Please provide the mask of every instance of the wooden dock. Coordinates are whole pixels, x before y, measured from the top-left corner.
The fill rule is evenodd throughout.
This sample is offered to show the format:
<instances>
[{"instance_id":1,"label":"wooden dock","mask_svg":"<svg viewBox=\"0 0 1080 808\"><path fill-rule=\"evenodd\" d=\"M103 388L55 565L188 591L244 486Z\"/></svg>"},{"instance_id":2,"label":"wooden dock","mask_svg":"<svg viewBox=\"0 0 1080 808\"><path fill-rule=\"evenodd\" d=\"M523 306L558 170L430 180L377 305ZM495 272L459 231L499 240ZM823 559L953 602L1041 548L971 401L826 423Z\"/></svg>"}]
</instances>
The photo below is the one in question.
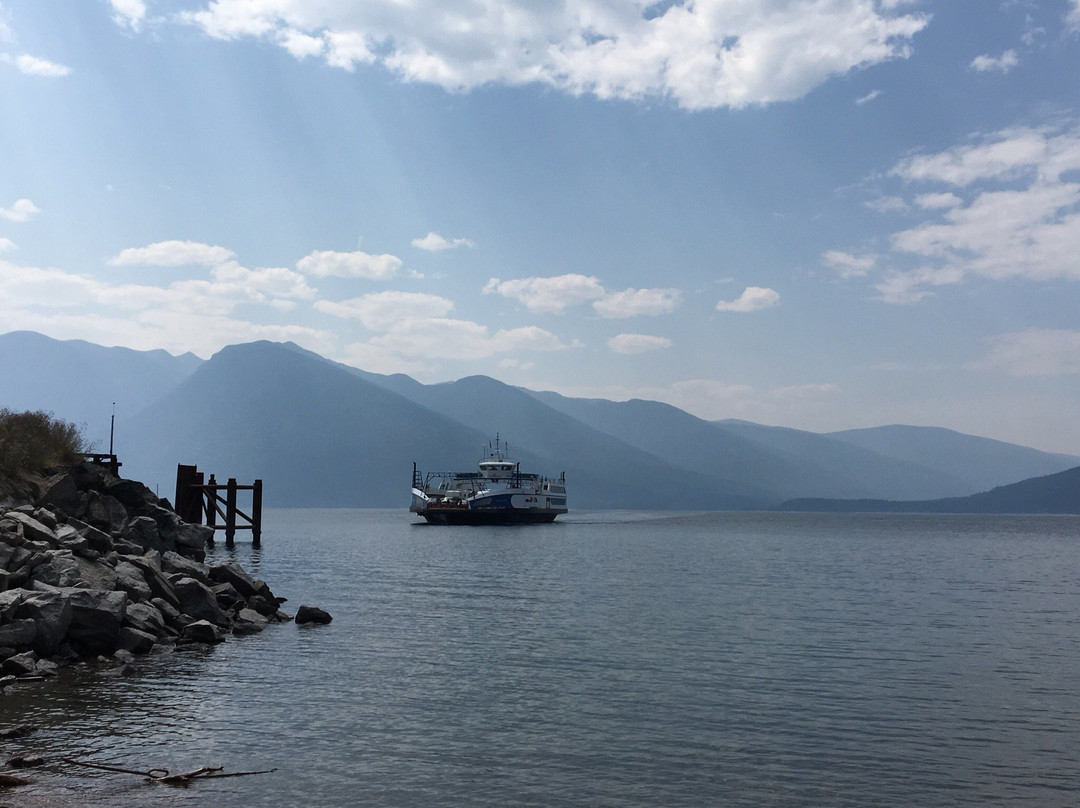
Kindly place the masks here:
<instances>
[{"instance_id":1,"label":"wooden dock","mask_svg":"<svg viewBox=\"0 0 1080 808\"><path fill-rule=\"evenodd\" d=\"M224 530L226 546L232 548L237 530L251 530L252 546L259 547L261 543L261 526L263 483L261 479L256 479L252 485L240 485L234 477L223 484L217 482L214 474L210 474L207 480L195 465L178 464L175 503L175 509L178 515L187 522L206 525L215 530ZM251 491L250 514L238 508L238 493L242 491Z\"/></svg>"}]
</instances>

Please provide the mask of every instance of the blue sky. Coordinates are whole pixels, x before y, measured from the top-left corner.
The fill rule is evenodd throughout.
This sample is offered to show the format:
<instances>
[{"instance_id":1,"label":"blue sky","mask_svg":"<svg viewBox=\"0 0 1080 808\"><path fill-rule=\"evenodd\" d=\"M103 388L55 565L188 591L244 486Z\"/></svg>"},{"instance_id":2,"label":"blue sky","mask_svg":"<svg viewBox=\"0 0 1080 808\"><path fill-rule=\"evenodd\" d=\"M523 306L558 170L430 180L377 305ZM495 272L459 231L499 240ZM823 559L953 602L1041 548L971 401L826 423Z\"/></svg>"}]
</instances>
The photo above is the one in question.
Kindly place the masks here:
<instances>
[{"instance_id":1,"label":"blue sky","mask_svg":"<svg viewBox=\"0 0 1080 808\"><path fill-rule=\"evenodd\" d=\"M403 372L429 384L475 374L570 395L663 400L709 419L732 417L820 431L894 423L937 425L1053 450L1080 451L1080 0L702 0L698 2L426 0L0 0L0 333L25 328L63 339L208 356L228 343L288 339L332 359L377 372Z\"/></svg>"}]
</instances>

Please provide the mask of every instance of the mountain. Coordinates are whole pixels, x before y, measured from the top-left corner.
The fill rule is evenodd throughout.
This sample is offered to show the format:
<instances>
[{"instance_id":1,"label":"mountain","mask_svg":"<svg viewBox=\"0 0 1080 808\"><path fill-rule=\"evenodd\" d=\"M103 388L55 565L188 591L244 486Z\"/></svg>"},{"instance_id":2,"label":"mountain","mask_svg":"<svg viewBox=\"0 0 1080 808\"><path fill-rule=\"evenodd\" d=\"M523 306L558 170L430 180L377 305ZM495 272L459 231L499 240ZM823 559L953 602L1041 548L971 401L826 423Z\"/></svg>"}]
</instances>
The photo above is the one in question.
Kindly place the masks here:
<instances>
[{"instance_id":1,"label":"mountain","mask_svg":"<svg viewBox=\"0 0 1080 808\"><path fill-rule=\"evenodd\" d=\"M1038 477L999 487L970 496L921 501L798 499L783 503L777 510L794 511L839 512L949 513L992 514L1080 514L1080 466L1054 474Z\"/></svg>"},{"instance_id":2,"label":"mountain","mask_svg":"<svg viewBox=\"0 0 1080 808\"><path fill-rule=\"evenodd\" d=\"M987 438L968 435L944 428L894 425L829 433L829 437L885 455L905 460L963 480L976 492L1034 477L1052 474L1079 465L1080 457L1051 453Z\"/></svg>"},{"instance_id":3,"label":"mountain","mask_svg":"<svg viewBox=\"0 0 1080 808\"><path fill-rule=\"evenodd\" d=\"M769 491L778 501L795 496L913 498L974 491L949 476L800 430L762 427L744 422L710 423L664 403L639 400L616 402L599 399L568 398L551 392L531 393L537 399L582 422L674 463L751 491Z\"/></svg>"},{"instance_id":4,"label":"mountain","mask_svg":"<svg viewBox=\"0 0 1080 808\"><path fill-rule=\"evenodd\" d=\"M410 399L476 429L498 432L511 440L511 454L519 454L518 447L526 447L541 458L542 467L566 470L572 485L573 497L596 507L610 507L662 509L705 509L762 507L777 502L775 492L766 487L759 488L725 477L716 477L700 469L690 469L678 463L669 455L651 453L548 406L529 392L481 375L436 385L402 385L399 379L391 383Z\"/></svg>"},{"instance_id":5,"label":"mountain","mask_svg":"<svg viewBox=\"0 0 1080 808\"><path fill-rule=\"evenodd\" d=\"M0 379L19 381L4 383L0 406L17 411L44 410L66 421L85 426L85 435L100 452L108 450L112 407L115 402L119 422L140 411L195 371L204 361L190 353L175 357L163 350L139 351L116 347L104 347L80 340L59 341L30 331L16 331L0 335Z\"/></svg>"},{"instance_id":6,"label":"mountain","mask_svg":"<svg viewBox=\"0 0 1080 808\"><path fill-rule=\"evenodd\" d=\"M429 386L401 374L385 376L342 365L291 344L260 342L227 347L208 360L51 339L25 331L0 336L0 379L0 407L49 411L66 420L85 424L97 450L107 449L112 401L117 403L115 447L127 476L142 480L172 499L177 464L194 464L221 479L265 480L268 506L403 506L414 460L426 472L469 469L498 431L526 470L551 474L567 471L572 508L699 509L768 508L796 498L924 501L953 497L1080 464L1080 460L944 430L916 427L888 427L824 435L739 421L707 422L662 402L577 399L510 386L481 375Z\"/></svg>"}]
</instances>

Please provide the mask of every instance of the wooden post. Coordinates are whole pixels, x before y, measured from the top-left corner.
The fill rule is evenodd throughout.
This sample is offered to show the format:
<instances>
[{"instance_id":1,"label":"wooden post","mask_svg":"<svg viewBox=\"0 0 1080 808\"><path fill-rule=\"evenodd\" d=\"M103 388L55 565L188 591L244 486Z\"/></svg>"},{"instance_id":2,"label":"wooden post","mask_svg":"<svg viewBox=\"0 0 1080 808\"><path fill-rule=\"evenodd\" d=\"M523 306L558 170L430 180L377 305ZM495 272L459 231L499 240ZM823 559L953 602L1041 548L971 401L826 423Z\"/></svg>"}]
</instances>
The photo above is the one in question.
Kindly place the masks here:
<instances>
[{"instance_id":1,"label":"wooden post","mask_svg":"<svg viewBox=\"0 0 1080 808\"><path fill-rule=\"evenodd\" d=\"M225 525L226 535L226 547L233 547L236 527L237 495L237 480L234 478L229 478L227 485L226 514L226 521Z\"/></svg>"},{"instance_id":2,"label":"wooden post","mask_svg":"<svg viewBox=\"0 0 1080 808\"><path fill-rule=\"evenodd\" d=\"M253 488L251 521L252 525L252 543L255 548L261 546L261 523L262 501L262 490L263 484L261 479L255 479Z\"/></svg>"},{"instance_id":3,"label":"wooden post","mask_svg":"<svg viewBox=\"0 0 1080 808\"><path fill-rule=\"evenodd\" d=\"M217 505L216 498L216 482L215 475L211 473L205 490L206 500L206 525L216 530Z\"/></svg>"},{"instance_id":4,"label":"wooden post","mask_svg":"<svg viewBox=\"0 0 1080 808\"><path fill-rule=\"evenodd\" d=\"M178 464L177 468L176 487L174 501L176 513L185 521L202 524L201 490L196 496L196 491L193 486L197 472L197 466ZM198 518L192 518L196 504L199 510Z\"/></svg>"}]
</instances>

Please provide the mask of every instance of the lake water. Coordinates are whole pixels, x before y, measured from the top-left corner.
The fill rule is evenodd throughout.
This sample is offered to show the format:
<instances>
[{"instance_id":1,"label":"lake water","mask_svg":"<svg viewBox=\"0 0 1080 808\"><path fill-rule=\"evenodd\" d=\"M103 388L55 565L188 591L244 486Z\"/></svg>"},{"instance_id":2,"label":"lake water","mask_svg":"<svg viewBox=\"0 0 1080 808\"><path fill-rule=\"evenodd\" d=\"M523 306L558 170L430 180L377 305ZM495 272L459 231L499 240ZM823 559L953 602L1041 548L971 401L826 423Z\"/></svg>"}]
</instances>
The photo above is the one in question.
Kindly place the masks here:
<instances>
[{"instance_id":1,"label":"lake water","mask_svg":"<svg viewBox=\"0 0 1080 808\"><path fill-rule=\"evenodd\" d=\"M4 755L34 750L52 759L35 786L0 796L8 804L120 806L923 806L973 805L1073 806L1080 803L1080 519L1073 517L996 517L708 513L574 512L552 525L505 528L436 527L413 523L406 511L274 510L265 515L263 548L217 546L213 559L235 558L290 602L320 605L335 617L329 627L283 625L203 651L142 659L123 679L81 674L0 697L0 725L29 722L40 728L25 740L0 742ZM224 765L228 771L277 768L274 774L199 782L184 790L54 762L65 755L139 770Z\"/></svg>"}]
</instances>

